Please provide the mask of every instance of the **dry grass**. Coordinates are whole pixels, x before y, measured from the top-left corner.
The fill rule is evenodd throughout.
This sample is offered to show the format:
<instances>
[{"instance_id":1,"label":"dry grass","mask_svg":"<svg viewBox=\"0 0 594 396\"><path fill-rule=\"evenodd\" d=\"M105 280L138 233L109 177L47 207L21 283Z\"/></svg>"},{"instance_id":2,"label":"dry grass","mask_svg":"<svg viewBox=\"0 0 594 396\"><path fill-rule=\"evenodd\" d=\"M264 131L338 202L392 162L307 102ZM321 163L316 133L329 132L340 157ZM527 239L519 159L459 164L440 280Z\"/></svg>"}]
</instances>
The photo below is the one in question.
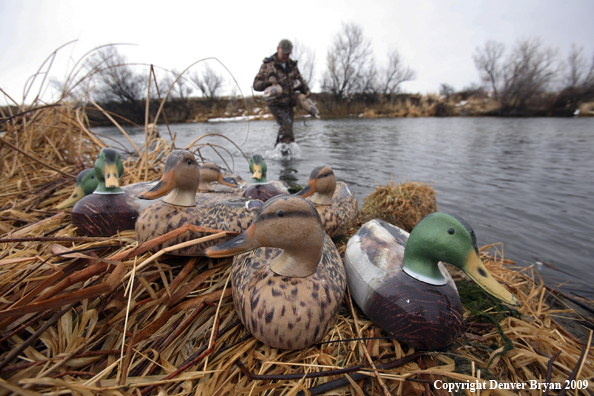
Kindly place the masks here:
<instances>
[{"instance_id":1,"label":"dry grass","mask_svg":"<svg viewBox=\"0 0 594 396\"><path fill-rule=\"evenodd\" d=\"M582 103L579 107L579 112L578 116L583 117L589 117L594 116L594 102L589 102L587 103Z\"/></svg>"},{"instance_id":2,"label":"dry grass","mask_svg":"<svg viewBox=\"0 0 594 396\"><path fill-rule=\"evenodd\" d=\"M365 199L359 215L361 223L377 218L393 224L409 232L423 217L438 210L435 192L430 185L425 184L421 182L401 182L395 185L393 180L384 185L379 186Z\"/></svg>"},{"instance_id":3,"label":"dry grass","mask_svg":"<svg viewBox=\"0 0 594 396\"><path fill-rule=\"evenodd\" d=\"M544 381L550 373L551 382L562 383L575 371L578 379L589 379L593 391L594 361L580 358L583 350L591 350L558 325L555 316L574 312L560 312L546 304L546 288L533 269L514 270L498 253L482 254L486 265L497 280L506 285L523 304L518 315L503 315L498 321L501 330L466 313L469 324L457 342L446 352L420 354L393 339L354 340L358 338L386 336L346 298L337 320L321 344L300 351L283 351L265 346L253 338L239 322L230 295L230 259L184 258L149 253L138 247L130 230L108 238L80 238L70 222L69 211L55 212L54 205L69 195L76 171L91 166L104 142L86 130L84 116L65 103L9 119L0 144L1 182L0 217L0 395L19 394L135 395L140 394L293 395L300 391L315 393L336 381L344 381L326 394L353 395L361 388L370 394L445 394L431 385L437 380L462 383L495 379L499 382ZM426 211L436 209L431 187L418 183L394 184L378 187L365 204L411 225ZM156 150L140 150L125 163L125 183L155 178L171 146L159 139ZM312 378L306 375L355 366L355 372ZM388 369L385 364L408 356L410 361ZM507 342L502 334L510 340L514 348L499 356ZM265 376L252 378L235 362L240 361L251 374ZM340 241L338 250L343 254L346 241ZM197 144L190 148L198 152L201 146ZM512 394L498 389L494 394ZM375 367L368 367L368 355Z\"/></svg>"}]
</instances>

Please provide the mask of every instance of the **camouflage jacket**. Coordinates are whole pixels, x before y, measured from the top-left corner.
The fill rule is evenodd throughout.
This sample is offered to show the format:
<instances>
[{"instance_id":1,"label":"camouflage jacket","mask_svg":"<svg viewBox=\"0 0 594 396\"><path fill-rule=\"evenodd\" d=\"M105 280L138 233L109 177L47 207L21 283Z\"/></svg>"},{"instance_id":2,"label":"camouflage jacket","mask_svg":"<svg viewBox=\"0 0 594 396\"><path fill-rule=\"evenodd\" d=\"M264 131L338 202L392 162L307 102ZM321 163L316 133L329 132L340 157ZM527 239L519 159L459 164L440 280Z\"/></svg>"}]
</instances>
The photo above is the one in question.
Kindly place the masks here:
<instances>
[{"instance_id":1,"label":"camouflage jacket","mask_svg":"<svg viewBox=\"0 0 594 396\"><path fill-rule=\"evenodd\" d=\"M263 91L272 84L269 81L269 77L274 76L279 84L282 86L282 94L274 98L267 101L267 105L280 106L296 106L296 95L295 90L305 93L309 91L307 83L301 75L297 66L297 61L289 59L286 63L286 69L277 59L276 53L270 57L264 59L261 67L253 82L253 86L256 91ZM293 88L294 84L298 79L302 84L296 89Z\"/></svg>"}]
</instances>

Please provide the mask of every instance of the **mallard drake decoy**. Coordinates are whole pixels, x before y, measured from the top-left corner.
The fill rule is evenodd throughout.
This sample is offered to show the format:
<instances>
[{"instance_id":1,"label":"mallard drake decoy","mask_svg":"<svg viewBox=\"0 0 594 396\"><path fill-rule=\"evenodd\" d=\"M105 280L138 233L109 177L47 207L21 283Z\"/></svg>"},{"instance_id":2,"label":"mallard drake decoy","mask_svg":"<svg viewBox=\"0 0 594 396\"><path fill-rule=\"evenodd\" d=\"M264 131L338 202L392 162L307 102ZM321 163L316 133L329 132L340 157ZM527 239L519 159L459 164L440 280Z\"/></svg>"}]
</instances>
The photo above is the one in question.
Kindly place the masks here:
<instances>
[{"instance_id":1,"label":"mallard drake decoy","mask_svg":"<svg viewBox=\"0 0 594 396\"><path fill-rule=\"evenodd\" d=\"M321 217L324 228L331 238L342 235L348 232L353 225L356 219L358 211L358 204L354 195L344 182L337 182L333 170L327 166L319 166L312 171L306 186L297 195L306 198L314 203Z\"/></svg>"},{"instance_id":2,"label":"mallard drake decoy","mask_svg":"<svg viewBox=\"0 0 594 396\"><path fill-rule=\"evenodd\" d=\"M321 226L319 215L311 203L295 195L281 195L272 198L265 203L249 228L233 240L207 249L204 253L210 257L226 257L235 255L232 266L233 302L243 324L257 339L272 347L284 349L298 349L305 348L321 340L334 322L345 292L346 284L345 270L336 247Z\"/></svg>"},{"instance_id":3,"label":"mallard drake decoy","mask_svg":"<svg viewBox=\"0 0 594 396\"><path fill-rule=\"evenodd\" d=\"M199 181L198 191L203 192L223 193L241 196L244 190L241 185L245 186L245 181L238 176L234 175L228 176L226 179L218 165L211 163L205 163L199 167L200 180ZM228 179L232 179L235 183L231 183Z\"/></svg>"},{"instance_id":4,"label":"mallard drake decoy","mask_svg":"<svg viewBox=\"0 0 594 396\"><path fill-rule=\"evenodd\" d=\"M188 224L209 228L240 233L249 226L262 202L260 201L209 193L196 193L199 183L200 174L198 164L193 154L185 150L176 150L171 152L167 158L161 179L153 188L139 195L140 199L153 199L164 197L161 201L151 204L140 214L135 227L137 240L141 243L167 233ZM168 253L173 255L188 256L195 256L202 255L204 248L220 242L222 240L216 240L180 249ZM170 240L156 247L154 251L183 242L202 237L207 234L196 232L186 232L178 237Z\"/></svg>"},{"instance_id":5,"label":"mallard drake decoy","mask_svg":"<svg viewBox=\"0 0 594 396\"><path fill-rule=\"evenodd\" d=\"M58 206L57 204L56 209L65 209L74 205L81 199L88 195L92 194L98 186L98 180L94 168L81 171L77 176L75 188L70 197L63 201ZM142 182L126 185L120 185L120 188L124 191L127 202L132 207L138 212L142 211L148 204L148 201L136 199L136 196L142 192L156 185L157 181L153 181L151 182Z\"/></svg>"},{"instance_id":6,"label":"mallard drake decoy","mask_svg":"<svg viewBox=\"0 0 594 396\"><path fill-rule=\"evenodd\" d=\"M422 350L441 350L451 345L461 332L463 326L461 302L454 282L441 261L449 263L460 268L486 291L510 305L519 306L518 300L492 277L481 261L474 232L468 223L460 218L439 211L426 216L417 224L409 235L406 231L378 219L372 220L362 226L349 241L345 253L345 263L351 295L366 315L388 333L412 347Z\"/></svg>"},{"instance_id":7,"label":"mallard drake decoy","mask_svg":"<svg viewBox=\"0 0 594 396\"><path fill-rule=\"evenodd\" d=\"M79 200L88 195L94 192L98 185L98 180L94 169L86 169L78 173L76 178L75 187L69 198L66 199L56 206L56 209L61 210L75 205Z\"/></svg>"},{"instance_id":8,"label":"mallard drake decoy","mask_svg":"<svg viewBox=\"0 0 594 396\"><path fill-rule=\"evenodd\" d=\"M267 166L263 157L259 154L253 154L250 159L249 168L252 175L252 183L246 189L242 195L247 198L258 199L264 202L274 196L288 193L288 185L281 181L268 181L266 176L267 172Z\"/></svg>"},{"instance_id":9,"label":"mallard drake decoy","mask_svg":"<svg viewBox=\"0 0 594 396\"><path fill-rule=\"evenodd\" d=\"M120 188L119 179L123 173L124 169L118 153L114 150L106 147L100 151L94 169L98 183L93 193L82 198L73 207L71 216L72 222L77 228L79 234L87 236L110 236L115 234L119 231L134 229L134 224L139 213L126 198L125 192Z\"/></svg>"}]
</instances>

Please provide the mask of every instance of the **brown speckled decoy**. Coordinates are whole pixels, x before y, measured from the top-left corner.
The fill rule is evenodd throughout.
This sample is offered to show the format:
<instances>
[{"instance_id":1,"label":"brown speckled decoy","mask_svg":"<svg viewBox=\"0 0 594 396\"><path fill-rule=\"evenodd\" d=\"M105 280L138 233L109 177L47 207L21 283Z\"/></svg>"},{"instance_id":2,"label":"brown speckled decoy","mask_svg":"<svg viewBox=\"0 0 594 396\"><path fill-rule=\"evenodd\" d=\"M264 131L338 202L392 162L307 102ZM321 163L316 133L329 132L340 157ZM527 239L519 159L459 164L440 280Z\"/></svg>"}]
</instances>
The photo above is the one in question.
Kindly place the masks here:
<instances>
[{"instance_id":1,"label":"brown speckled decoy","mask_svg":"<svg viewBox=\"0 0 594 396\"><path fill-rule=\"evenodd\" d=\"M218 165L211 163L205 163L199 167L199 172L200 176L199 181L198 191L201 192L222 193L232 195L241 196L245 190L246 182L238 176L232 175L225 176ZM227 180L234 180L235 184L231 182Z\"/></svg>"},{"instance_id":2,"label":"brown speckled decoy","mask_svg":"<svg viewBox=\"0 0 594 396\"><path fill-rule=\"evenodd\" d=\"M235 255L232 268L233 297L236 310L246 328L259 340L272 347L284 349L298 349L305 348L321 340L334 322L345 292L346 276L343 264L335 245L322 228L319 216L313 205L306 200L293 195L281 195L272 198L265 203L249 228L233 240L206 250L205 254L211 257L225 257Z\"/></svg>"},{"instance_id":3,"label":"brown speckled decoy","mask_svg":"<svg viewBox=\"0 0 594 396\"><path fill-rule=\"evenodd\" d=\"M193 154L185 150L175 150L167 158L162 177L155 187L139 195L139 199L153 199L164 197L163 199L150 205L142 212L137 221L135 226L137 240L141 243L167 233L188 224L209 228L240 233L250 225L257 211L262 205L261 201L210 193L197 193L200 175L198 164ZM184 256L195 256L202 255L204 249L222 240L215 240L187 247L170 252L168 254ZM204 233L187 231L178 237L165 242L153 250L157 250L204 236Z\"/></svg>"},{"instance_id":4,"label":"brown speckled decoy","mask_svg":"<svg viewBox=\"0 0 594 396\"><path fill-rule=\"evenodd\" d=\"M327 166L321 166L315 168L311 173L308 182L304 189L297 193L298 196L306 197L315 204L316 208L321 216L323 227L330 237L336 237L347 233L353 225L356 219L358 211L358 204L356 198L344 182L337 182L333 170Z\"/></svg>"},{"instance_id":5,"label":"brown speckled decoy","mask_svg":"<svg viewBox=\"0 0 594 396\"><path fill-rule=\"evenodd\" d=\"M115 150L108 148L103 148L100 153L95 163L94 172L89 171L82 177L90 184L94 184L95 178L91 177L95 174L97 186L93 193L79 199L78 195L81 191L75 190L74 194L78 200L74 205L71 216L73 225L77 227L77 234L88 236L108 236L115 235L119 231L134 229L134 225L139 213L139 208L134 206L132 197L126 194L124 190L120 188L119 179L125 170L118 154Z\"/></svg>"},{"instance_id":6,"label":"brown speckled decoy","mask_svg":"<svg viewBox=\"0 0 594 396\"><path fill-rule=\"evenodd\" d=\"M267 181L267 166L263 157L259 154L253 154L250 159L249 168L252 175L252 182L246 189L242 195L247 198L258 199L264 202L277 195L286 194L288 193L288 185L284 182L279 180L271 181Z\"/></svg>"},{"instance_id":7,"label":"brown speckled decoy","mask_svg":"<svg viewBox=\"0 0 594 396\"><path fill-rule=\"evenodd\" d=\"M351 295L366 315L384 330L399 340L417 349L424 350L441 350L451 345L461 332L463 326L461 302L454 282L441 261L449 263L460 268L486 291L506 303L515 306L520 305L517 299L493 278L483 264L479 255L474 232L464 219L439 212L435 212L423 218L410 233L383 221L376 219L364 224L349 241L345 253L345 263Z\"/></svg>"}]
</instances>

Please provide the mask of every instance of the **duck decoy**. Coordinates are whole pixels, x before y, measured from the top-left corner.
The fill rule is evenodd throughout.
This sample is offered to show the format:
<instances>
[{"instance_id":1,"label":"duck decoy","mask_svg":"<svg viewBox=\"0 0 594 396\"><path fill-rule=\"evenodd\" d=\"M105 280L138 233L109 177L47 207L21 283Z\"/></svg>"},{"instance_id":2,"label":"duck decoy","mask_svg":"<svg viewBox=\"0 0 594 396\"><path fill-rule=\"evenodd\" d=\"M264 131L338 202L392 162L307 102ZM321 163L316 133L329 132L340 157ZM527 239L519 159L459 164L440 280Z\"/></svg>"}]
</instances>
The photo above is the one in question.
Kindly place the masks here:
<instances>
[{"instance_id":1,"label":"duck decoy","mask_svg":"<svg viewBox=\"0 0 594 396\"><path fill-rule=\"evenodd\" d=\"M372 220L363 225L349 241L345 253L345 264L351 295L365 314L386 332L410 346L420 350L443 350L452 344L463 329L462 306L454 281L441 262L446 262L461 269L487 292L512 306L520 306L518 300L492 277L480 259L475 233L467 222L459 217L440 212L435 212L426 216L417 224L409 235L406 231L378 219Z\"/></svg>"},{"instance_id":2,"label":"duck decoy","mask_svg":"<svg viewBox=\"0 0 594 396\"><path fill-rule=\"evenodd\" d=\"M65 209L74 205L81 199L93 193L98 185L98 180L94 168L81 171L77 176L75 188L70 197L63 201L58 206L57 204L56 209ZM142 182L126 185L120 185L120 188L124 191L125 197L129 205L139 212L143 210L148 205L148 201L136 199L136 196L142 192L156 185L157 181L153 181L151 182Z\"/></svg>"},{"instance_id":3,"label":"duck decoy","mask_svg":"<svg viewBox=\"0 0 594 396\"><path fill-rule=\"evenodd\" d=\"M200 175L199 166L193 154L185 150L176 150L171 152L167 158L161 179L153 188L140 194L137 198L150 200L165 197L161 200L151 204L140 214L135 227L137 240L141 243L162 235L179 228L187 224L225 231L240 233L249 226L257 211L262 205L261 201L209 193L197 193ZM168 253L173 255L186 256L195 256L202 255L204 249L221 241L217 240L178 249ZM167 241L152 249L156 251L177 244L205 236L205 233L188 231L176 238Z\"/></svg>"},{"instance_id":4,"label":"duck decoy","mask_svg":"<svg viewBox=\"0 0 594 396\"><path fill-rule=\"evenodd\" d=\"M318 109L315 103L304 94L300 93L297 97L297 101L304 110L312 116L318 119L321 119L320 114Z\"/></svg>"},{"instance_id":5,"label":"duck decoy","mask_svg":"<svg viewBox=\"0 0 594 396\"><path fill-rule=\"evenodd\" d=\"M72 222L77 228L79 234L87 236L109 236L114 235L119 231L134 229L134 224L138 215L138 210L131 206L126 197L125 191L120 188L119 179L123 173L124 168L117 151L109 148L103 148L100 153L95 163L94 169L98 184L93 193L82 198L73 207L71 216Z\"/></svg>"},{"instance_id":6,"label":"duck decoy","mask_svg":"<svg viewBox=\"0 0 594 396\"><path fill-rule=\"evenodd\" d=\"M76 178L75 187L69 198L66 199L56 206L56 209L61 210L75 205L79 200L88 195L94 192L98 185L98 179L95 172L94 168L92 169L86 169L80 172L79 173Z\"/></svg>"},{"instance_id":7,"label":"duck decoy","mask_svg":"<svg viewBox=\"0 0 594 396\"><path fill-rule=\"evenodd\" d=\"M347 233L353 225L356 220L358 209L358 204L354 195L344 182L337 182L333 170L327 166L320 166L313 169L306 186L296 194L311 201L315 206L321 217L324 228L328 235L333 238Z\"/></svg>"},{"instance_id":8,"label":"duck decoy","mask_svg":"<svg viewBox=\"0 0 594 396\"><path fill-rule=\"evenodd\" d=\"M245 186L246 182L237 175L224 176L219 166L212 163L205 163L199 167L199 173L200 177L198 189L199 192L223 193L241 196L244 190L241 186Z\"/></svg>"},{"instance_id":9,"label":"duck decoy","mask_svg":"<svg viewBox=\"0 0 594 396\"><path fill-rule=\"evenodd\" d=\"M274 196L288 193L288 186L285 182L279 181L268 181L266 176L267 172L267 166L263 157L259 154L253 154L250 159L249 168L252 175L252 184L245 189L243 196L247 198L258 199L264 202Z\"/></svg>"},{"instance_id":10,"label":"duck decoy","mask_svg":"<svg viewBox=\"0 0 594 396\"><path fill-rule=\"evenodd\" d=\"M298 349L305 348L321 340L334 322L345 292L346 278L344 266L335 245L322 228L319 215L311 203L294 195L281 195L272 198L265 203L248 229L234 239L206 250L205 255L216 258L234 256L231 276L235 309L246 328L259 340L272 347L283 349Z\"/></svg>"}]
</instances>

